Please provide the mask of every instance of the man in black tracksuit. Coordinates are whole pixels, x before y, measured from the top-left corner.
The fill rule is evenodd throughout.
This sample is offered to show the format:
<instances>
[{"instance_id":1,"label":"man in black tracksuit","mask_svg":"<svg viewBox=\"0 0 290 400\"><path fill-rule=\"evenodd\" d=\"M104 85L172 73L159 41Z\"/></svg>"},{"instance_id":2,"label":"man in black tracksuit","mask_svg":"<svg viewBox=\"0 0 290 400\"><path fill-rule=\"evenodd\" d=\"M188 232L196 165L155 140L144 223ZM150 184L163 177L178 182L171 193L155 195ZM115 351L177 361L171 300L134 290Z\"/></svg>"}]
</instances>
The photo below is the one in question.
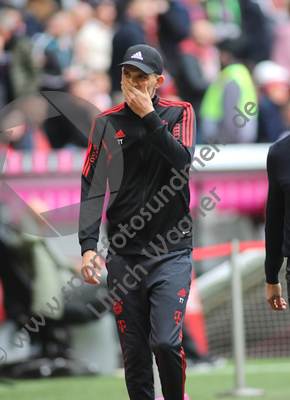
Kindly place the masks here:
<instances>
[{"instance_id":1,"label":"man in black tracksuit","mask_svg":"<svg viewBox=\"0 0 290 400\"><path fill-rule=\"evenodd\" d=\"M194 152L195 136L195 120L192 106L188 103L157 98L155 91L164 81L161 56L154 48L144 45L135 45L127 50L122 65L122 86L125 102L108 110L96 117L91 133L88 150L82 177L82 198L79 235L83 258L83 267L89 283L99 283L99 261L97 247L103 205L106 201L106 191L110 191L110 199L105 212L109 223L108 234L109 243L106 263L110 293L114 300L114 308L124 361L126 383L131 400L154 400L152 361L152 350L155 355L161 381L163 395L166 400L183 400L185 376L185 359L182 344L182 327L191 279L192 261L192 221L189 208L189 170Z\"/></svg>"}]
</instances>

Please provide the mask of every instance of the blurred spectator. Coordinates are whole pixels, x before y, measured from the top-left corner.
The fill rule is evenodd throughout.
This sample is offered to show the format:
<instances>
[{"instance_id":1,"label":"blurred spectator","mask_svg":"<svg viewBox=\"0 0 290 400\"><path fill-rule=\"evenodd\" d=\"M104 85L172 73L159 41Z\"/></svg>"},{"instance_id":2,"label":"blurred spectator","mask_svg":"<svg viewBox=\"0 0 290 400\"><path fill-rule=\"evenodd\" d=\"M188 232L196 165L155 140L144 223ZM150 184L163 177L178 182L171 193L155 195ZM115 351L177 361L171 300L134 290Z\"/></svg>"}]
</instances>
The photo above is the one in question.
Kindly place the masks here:
<instances>
[{"instance_id":1,"label":"blurred spectator","mask_svg":"<svg viewBox=\"0 0 290 400\"><path fill-rule=\"evenodd\" d=\"M202 0L180 0L180 3L184 6L185 6L189 13L191 21L194 21L200 19L207 19L206 11L204 5L204 1Z\"/></svg>"},{"instance_id":2,"label":"blurred spectator","mask_svg":"<svg viewBox=\"0 0 290 400\"><path fill-rule=\"evenodd\" d=\"M282 113L283 115L284 122L286 126L286 130L279 135L278 139L281 139L289 135L290 133L290 100L288 100L288 101L283 107Z\"/></svg>"},{"instance_id":3,"label":"blurred spectator","mask_svg":"<svg viewBox=\"0 0 290 400\"><path fill-rule=\"evenodd\" d=\"M47 97L56 105L58 112L41 94L30 95L23 97L16 103L6 109L2 114L0 128L2 132L1 141L6 146L10 144L11 148L19 150L25 149L34 150L46 150L52 148L57 149L67 147L87 147L89 133L94 119L99 112L100 108L111 105L110 98L107 94L101 93L91 81L81 80L70 84L69 89L70 93L57 93Z\"/></svg>"},{"instance_id":4,"label":"blurred spectator","mask_svg":"<svg viewBox=\"0 0 290 400\"><path fill-rule=\"evenodd\" d=\"M121 74L121 70L118 66L122 61L126 51L129 47L138 44L145 44L145 27L149 20L157 15L157 9L155 0L123 0L122 18L120 22L119 27L113 38L113 45L112 62L110 70L112 81L112 93L113 103L117 104L123 101L123 97L120 88Z\"/></svg>"},{"instance_id":5,"label":"blurred spectator","mask_svg":"<svg viewBox=\"0 0 290 400\"><path fill-rule=\"evenodd\" d=\"M274 142L279 138L280 134L288 129L283 113L283 109L289 99L289 74L286 68L280 66L272 61L265 61L258 64L253 71L253 78L256 82L261 92L258 119L258 142Z\"/></svg>"},{"instance_id":6,"label":"blurred spectator","mask_svg":"<svg viewBox=\"0 0 290 400\"><path fill-rule=\"evenodd\" d=\"M97 115L98 111L104 111L112 106L111 99L108 92L105 91L105 84L102 91L100 90L101 86L97 86L98 77L96 75L94 81L83 80L71 83L69 92L77 98L72 98L73 103L80 108L83 109L85 108L87 116L90 115L90 119L89 122L87 117L82 120L87 122L86 130L82 132L89 131L93 121ZM78 96L80 98L89 102L88 107L85 107L85 103L82 101L78 101ZM104 81L107 77L107 76L104 72L99 78L103 77ZM89 104L93 106L91 108Z\"/></svg>"},{"instance_id":7,"label":"blurred spectator","mask_svg":"<svg viewBox=\"0 0 290 400\"><path fill-rule=\"evenodd\" d=\"M25 122L25 117L20 110L14 110L7 115L7 116L3 118L1 125L1 132L2 130L1 138L1 142L5 143L9 143L10 147L18 150L27 149L32 149L32 141L30 136L28 133L29 126ZM19 121L18 123L19 125L13 127L13 131L10 139L11 128L14 124L15 121Z\"/></svg>"},{"instance_id":8,"label":"blurred spectator","mask_svg":"<svg viewBox=\"0 0 290 400\"><path fill-rule=\"evenodd\" d=\"M71 12L73 16L76 30L77 32L92 18L93 18L94 11L92 6L88 3L84 1L78 1L74 8L72 8Z\"/></svg>"},{"instance_id":9,"label":"blurred spectator","mask_svg":"<svg viewBox=\"0 0 290 400\"><path fill-rule=\"evenodd\" d=\"M178 89L182 100L186 101L191 103L195 111L197 122L199 122L199 112L201 101L206 90L209 85L217 76L220 70L218 51L214 45L214 33L212 24L203 18L192 23L190 36L181 42L178 47L179 51L180 69L179 67L180 73L178 81Z\"/></svg>"},{"instance_id":10,"label":"blurred spectator","mask_svg":"<svg viewBox=\"0 0 290 400\"><path fill-rule=\"evenodd\" d=\"M110 94L111 92L111 80L109 74L102 72L96 72L92 75L91 80L91 84L92 84L96 87L97 91L94 91L95 95L93 97L92 102L99 110L104 111L112 106L112 102Z\"/></svg>"},{"instance_id":11,"label":"blurred spectator","mask_svg":"<svg viewBox=\"0 0 290 400\"><path fill-rule=\"evenodd\" d=\"M114 25L117 15L114 1L102 0L96 4L94 11L94 16L85 23L76 35L76 54L77 62L81 64L84 67L91 70L96 71L108 72L111 64L112 54L112 43L114 32Z\"/></svg>"},{"instance_id":12,"label":"blurred spectator","mask_svg":"<svg viewBox=\"0 0 290 400\"><path fill-rule=\"evenodd\" d=\"M44 31L46 22L52 15L54 13L58 10L58 4L53 0L28 0L26 6L23 10L24 19L27 27L27 35L32 37L37 34Z\"/></svg>"},{"instance_id":13,"label":"blurred spectator","mask_svg":"<svg viewBox=\"0 0 290 400\"><path fill-rule=\"evenodd\" d=\"M272 48L271 55L271 59L280 65L286 68L290 72L290 2L288 2L288 17L286 21L280 23L275 26L275 36Z\"/></svg>"},{"instance_id":14,"label":"blurred spectator","mask_svg":"<svg viewBox=\"0 0 290 400\"><path fill-rule=\"evenodd\" d=\"M46 119L45 123L45 127L47 135L53 148L57 149L64 148L87 147L89 134L94 119L98 114L100 109L108 105L111 106L110 100L109 96L99 91L92 81L83 79L70 83L68 90L71 95L67 95L59 100L60 102L58 106L63 113L55 117Z\"/></svg>"},{"instance_id":15,"label":"blurred spectator","mask_svg":"<svg viewBox=\"0 0 290 400\"><path fill-rule=\"evenodd\" d=\"M212 0L206 0L204 4L208 20L214 25L215 31L216 41L222 41L228 38L238 38L241 32L242 20L240 5L239 0L226 0L222 1Z\"/></svg>"},{"instance_id":16,"label":"blurred spectator","mask_svg":"<svg viewBox=\"0 0 290 400\"><path fill-rule=\"evenodd\" d=\"M93 83L97 88L99 92L104 93L109 95L111 92L111 80L109 74L108 74L104 72L99 72L97 71L91 76L91 80Z\"/></svg>"},{"instance_id":17,"label":"blurred spectator","mask_svg":"<svg viewBox=\"0 0 290 400\"><path fill-rule=\"evenodd\" d=\"M20 96L37 91L39 87L39 72L33 61L32 54L32 45L30 40L25 34L25 26L20 12L14 9L2 8L0 11L0 109L4 106Z\"/></svg>"},{"instance_id":18,"label":"blurred spectator","mask_svg":"<svg viewBox=\"0 0 290 400\"><path fill-rule=\"evenodd\" d=\"M242 21L239 0L226 0L222 1L212 0L180 0L181 3L186 6L190 14L190 17L193 22L199 19L206 19L214 25L215 40L221 41L227 38L236 38L240 36Z\"/></svg>"},{"instance_id":19,"label":"blurred spectator","mask_svg":"<svg viewBox=\"0 0 290 400\"><path fill-rule=\"evenodd\" d=\"M256 63L269 59L274 35L273 34L273 22L265 15L257 1L251 0L240 0L240 4L242 15L242 34L243 52L242 56L245 60L246 64L251 71Z\"/></svg>"},{"instance_id":20,"label":"blurred spectator","mask_svg":"<svg viewBox=\"0 0 290 400\"><path fill-rule=\"evenodd\" d=\"M255 0L256 3L258 3L263 13L271 20L279 23L286 20L288 17L288 0Z\"/></svg>"},{"instance_id":21,"label":"blurred spectator","mask_svg":"<svg viewBox=\"0 0 290 400\"><path fill-rule=\"evenodd\" d=\"M159 13L158 24L158 33L159 43L164 62L164 67L178 84L179 72L179 55L177 47L181 41L189 36L191 23L188 10L177 1L172 1L166 0L164 4L168 6L158 7L157 12Z\"/></svg>"},{"instance_id":22,"label":"blurred spectator","mask_svg":"<svg viewBox=\"0 0 290 400\"><path fill-rule=\"evenodd\" d=\"M227 39L219 44L221 71L217 79L210 85L205 94L201 106L200 114L202 119L201 126L203 135L209 140L217 136L220 129L228 137L227 142L236 143L250 143L256 141L257 129L257 120L256 116L251 118L237 134L234 133L233 117L237 112L234 108L235 106L244 111L244 105L248 102L253 102L257 105L257 97L255 88L250 74L247 68L239 62L238 57L240 49L240 42L237 40L231 40Z\"/></svg>"},{"instance_id":23,"label":"blurred spectator","mask_svg":"<svg viewBox=\"0 0 290 400\"><path fill-rule=\"evenodd\" d=\"M2 143L9 144L9 147L18 150L47 150L51 148L51 146L46 134L43 123L47 116L48 109L46 100L42 96L32 95L28 95L21 99L13 109L6 109L8 110L6 115L2 117L1 122L0 129L2 132L1 139Z\"/></svg>"},{"instance_id":24,"label":"blurred spectator","mask_svg":"<svg viewBox=\"0 0 290 400\"><path fill-rule=\"evenodd\" d=\"M78 3L83 0L56 0L60 5L62 9L66 10L70 10L77 6L77 2Z\"/></svg>"},{"instance_id":25,"label":"blurred spectator","mask_svg":"<svg viewBox=\"0 0 290 400\"><path fill-rule=\"evenodd\" d=\"M67 11L59 11L49 19L46 31L36 39L34 46L34 51L35 61L42 67L41 84L41 90L56 90L65 91L67 88L68 78L66 78L66 73L72 64L73 48L73 36L75 29L73 17L71 13Z\"/></svg>"}]
</instances>

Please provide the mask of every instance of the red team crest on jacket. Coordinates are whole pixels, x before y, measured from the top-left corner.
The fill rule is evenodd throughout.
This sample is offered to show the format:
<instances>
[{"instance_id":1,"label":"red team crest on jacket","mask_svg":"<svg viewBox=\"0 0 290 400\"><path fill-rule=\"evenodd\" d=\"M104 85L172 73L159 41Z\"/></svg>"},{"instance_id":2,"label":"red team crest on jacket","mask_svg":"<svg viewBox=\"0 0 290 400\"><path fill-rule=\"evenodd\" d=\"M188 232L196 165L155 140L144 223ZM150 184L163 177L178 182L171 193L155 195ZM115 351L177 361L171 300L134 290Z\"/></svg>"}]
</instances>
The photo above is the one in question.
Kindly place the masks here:
<instances>
[{"instance_id":1,"label":"red team crest on jacket","mask_svg":"<svg viewBox=\"0 0 290 400\"><path fill-rule=\"evenodd\" d=\"M115 302L113 306L113 309L116 315L119 315L122 311L122 303L124 302L119 302L115 300Z\"/></svg>"}]
</instances>

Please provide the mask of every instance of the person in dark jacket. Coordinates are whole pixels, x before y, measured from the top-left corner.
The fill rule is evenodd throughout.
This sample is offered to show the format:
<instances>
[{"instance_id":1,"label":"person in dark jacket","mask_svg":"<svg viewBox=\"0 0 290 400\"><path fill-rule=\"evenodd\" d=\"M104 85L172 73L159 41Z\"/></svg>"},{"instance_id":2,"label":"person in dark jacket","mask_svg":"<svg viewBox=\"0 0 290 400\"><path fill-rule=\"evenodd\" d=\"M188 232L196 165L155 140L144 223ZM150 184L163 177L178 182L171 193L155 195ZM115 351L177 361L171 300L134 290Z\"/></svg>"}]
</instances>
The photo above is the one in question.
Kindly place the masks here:
<instances>
[{"instance_id":1,"label":"person in dark jacket","mask_svg":"<svg viewBox=\"0 0 290 400\"><path fill-rule=\"evenodd\" d=\"M266 212L265 236L266 252L265 266L266 282L266 299L272 309L277 311L286 309L287 304L282 295L281 285L279 279L279 274L284 258L287 258L286 277L287 284L288 300L290 297L290 204L290 167L289 163L290 137L288 134L285 138L278 140L270 146L267 158L267 169L269 185Z\"/></svg>"},{"instance_id":2,"label":"person in dark jacket","mask_svg":"<svg viewBox=\"0 0 290 400\"><path fill-rule=\"evenodd\" d=\"M274 23L269 17L264 14L258 1L252 0L239 0L242 18L242 32L241 39L243 43L243 58L247 66L251 71L256 64L262 61L270 59L270 54L274 39Z\"/></svg>"},{"instance_id":3,"label":"person in dark jacket","mask_svg":"<svg viewBox=\"0 0 290 400\"><path fill-rule=\"evenodd\" d=\"M179 43L186 38L190 34L191 22L189 13L186 7L183 6L179 1L171 0L166 0L167 8L164 13L160 13L158 20L158 36L161 50L163 55L165 67L176 82L177 87L182 79L180 72L180 64L178 48Z\"/></svg>"},{"instance_id":4,"label":"person in dark jacket","mask_svg":"<svg viewBox=\"0 0 290 400\"><path fill-rule=\"evenodd\" d=\"M82 199L80 217L79 237L82 250L84 278L89 283L99 283L100 271L99 265L102 252L97 250L100 224L108 180L110 198L106 212L109 225L108 232L109 243L105 243L108 250L106 262L109 291L112 296L108 300L113 304L124 361L126 384L131 400L154 400L154 387L152 365L152 350L156 358L165 400L183 400L185 376L185 355L182 346L182 327L191 279L192 263L192 220L189 207L189 170L194 152L195 138L195 118L191 104L179 101L169 101L158 97L155 92L164 82L162 71L162 58L156 49L146 45L135 45L127 50L122 63L122 89L125 102L104 112L96 118L91 133L82 178Z\"/></svg>"},{"instance_id":5,"label":"person in dark jacket","mask_svg":"<svg viewBox=\"0 0 290 400\"><path fill-rule=\"evenodd\" d=\"M0 108L2 108L7 104L21 96L37 91L39 88L39 69L35 66L32 55L33 47L30 38L24 34L25 30L25 25L20 12L15 9L2 7L0 10Z\"/></svg>"},{"instance_id":6,"label":"person in dark jacket","mask_svg":"<svg viewBox=\"0 0 290 400\"><path fill-rule=\"evenodd\" d=\"M284 108L289 100L290 77L288 70L272 61L267 60L257 64L253 71L253 78L259 89L260 100L259 103L257 142L272 143L278 139L282 133L288 130L287 122L284 117Z\"/></svg>"},{"instance_id":7,"label":"person in dark jacket","mask_svg":"<svg viewBox=\"0 0 290 400\"><path fill-rule=\"evenodd\" d=\"M138 44L146 44L145 31L145 26L148 20L156 14L157 10L153 0L125 0L120 4L123 4L122 14L120 24L114 36L113 40L112 61L110 71L112 82L112 92L113 102L116 104L123 99L120 89L121 72L118 66L122 61L126 51L129 47Z\"/></svg>"}]
</instances>

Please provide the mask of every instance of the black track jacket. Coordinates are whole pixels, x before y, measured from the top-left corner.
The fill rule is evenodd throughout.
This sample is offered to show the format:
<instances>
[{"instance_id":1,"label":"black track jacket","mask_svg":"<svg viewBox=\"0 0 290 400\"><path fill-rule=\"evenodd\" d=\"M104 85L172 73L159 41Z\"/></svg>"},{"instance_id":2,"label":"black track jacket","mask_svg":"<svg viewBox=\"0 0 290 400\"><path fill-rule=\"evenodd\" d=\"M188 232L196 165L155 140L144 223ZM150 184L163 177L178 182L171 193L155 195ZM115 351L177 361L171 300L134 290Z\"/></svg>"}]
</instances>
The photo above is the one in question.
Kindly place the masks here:
<instances>
[{"instance_id":1,"label":"black track jacket","mask_svg":"<svg viewBox=\"0 0 290 400\"><path fill-rule=\"evenodd\" d=\"M96 250L99 237L99 229L105 203L108 222L108 237L110 244L109 252L126 255L143 254L148 256L186 248L192 248L192 223L189 206L190 197L188 183L188 172L194 152L195 140L195 116L191 104L179 101L170 101L156 96L152 99L154 110L142 119L132 111L125 102L114 107L97 116L91 130L87 154L82 175L82 183L79 237L82 253L88 250Z\"/></svg>"}]
</instances>

